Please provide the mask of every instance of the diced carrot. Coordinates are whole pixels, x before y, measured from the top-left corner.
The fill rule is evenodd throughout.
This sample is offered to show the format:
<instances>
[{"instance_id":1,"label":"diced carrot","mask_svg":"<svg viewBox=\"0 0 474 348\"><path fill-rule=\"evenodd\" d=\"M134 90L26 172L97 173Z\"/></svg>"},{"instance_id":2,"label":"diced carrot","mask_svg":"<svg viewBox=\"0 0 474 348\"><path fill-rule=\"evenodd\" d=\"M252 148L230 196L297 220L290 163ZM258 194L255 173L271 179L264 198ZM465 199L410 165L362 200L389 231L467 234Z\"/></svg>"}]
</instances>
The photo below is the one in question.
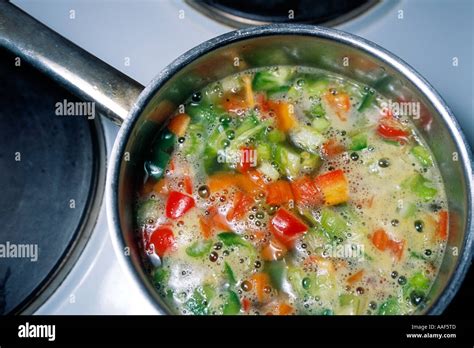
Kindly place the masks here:
<instances>
[{"instance_id":1,"label":"diced carrot","mask_svg":"<svg viewBox=\"0 0 474 348\"><path fill-rule=\"evenodd\" d=\"M253 108L255 104L255 103L252 86L252 79L247 75L246 75L242 77L244 84L245 98L246 104L248 108Z\"/></svg>"},{"instance_id":2,"label":"diced carrot","mask_svg":"<svg viewBox=\"0 0 474 348\"><path fill-rule=\"evenodd\" d=\"M260 109L263 113L266 113L270 111L270 106L267 99L265 94L263 93L259 93L256 97L256 102Z\"/></svg>"},{"instance_id":3,"label":"diced carrot","mask_svg":"<svg viewBox=\"0 0 474 348\"><path fill-rule=\"evenodd\" d=\"M250 169L252 170L247 171L246 176L253 184L248 184L250 189L251 187L254 191L258 186L258 189L262 189L266 187L266 182L264 177L262 173L255 169Z\"/></svg>"},{"instance_id":4,"label":"diced carrot","mask_svg":"<svg viewBox=\"0 0 474 348\"><path fill-rule=\"evenodd\" d=\"M285 303L282 303L278 305L278 314L281 315L288 315L292 313L293 311L293 307Z\"/></svg>"},{"instance_id":5,"label":"diced carrot","mask_svg":"<svg viewBox=\"0 0 474 348\"><path fill-rule=\"evenodd\" d=\"M255 289L255 293L259 302L263 302L267 299L268 295L266 292L266 288L270 288L270 283L268 274L261 272L257 273L256 273L251 277L251 281L253 284L253 289Z\"/></svg>"},{"instance_id":6,"label":"diced carrot","mask_svg":"<svg viewBox=\"0 0 474 348\"><path fill-rule=\"evenodd\" d=\"M291 187L295 200L298 204L311 205L317 205L323 203L323 198L320 191L316 185L313 179L308 176L303 176L291 182Z\"/></svg>"},{"instance_id":7,"label":"diced carrot","mask_svg":"<svg viewBox=\"0 0 474 348\"><path fill-rule=\"evenodd\" d=\"M405 241L400 241L392 240L386 232L382 229L377 229L373 234L371 238L374 245L377 249L383 251L390 250L397 260L400 260L403 254L404 249L405 245Z\"/></svg>"},{"instance_id":8,"label":"diced carrot","mask_svg":"<svg viewBox=\"0 0 474 348\"><path fill-rule=\"evenodd\" d=\"M143 186L141 190L141 194L144 195L154 192L162 194L166 194L168 191L167 182L165 178L163 178L155 182L154 180L147 180L147 181Z\"/></svg>"},{"instance_id":9,"label":"diced carrot","mask_svg":"<svg viewBox=\"0 0 474 348\"><path fill-rule=\"evenodd\" d=\"M250 310L251 304L250 300L246 298L243 298L242 301L242 310L243 308L244 312L248 312Z\"/></svg>"},{"instance_id":10,"label":"diced carrot","mask_svg":"<svg viewBox=\"0 0 474 348\"><path fill-rule=\"evenodd\" d=\"M246 102L241 95L237 94L232 94L228 93L223 97L223 101L222 105L224 109L228 112L236 113L242 110L244 110L248 107Z\"/></svg>"},{"instance_id":11,"label":"diced carrot","mask_svg":"<svg viewBox=\"0 0 474 348\"><path fill-rule=\"evenodd\" d=\"M278 205L287 203L293 200L293 194L291 188L290 183L284 180L278 180L267 185L266 190L267 193L266 202L271 205Z\"/></svg>"},{"instance_id":12,"label":"diced carrot","mask_svg":"<svg viewBox=\"0 0 474 348\"><path fill-rule=\"evenodd\" d=\"M335 205L349 201L349 189L348 182L342 169L338 169L321 175L316 178L315 181L316 186L319 188L323 195L325 205Z\"/></svg>"},{"instance_id":13,"label":"diced carrot","mask_svg":"<svg viewBox=\"0 0 474 348\"><path fill-rule=\"evenodd\" d=\"M327 102L335 112L338 117L341 121L347 121L347 113L350 109L351 105L350 98L348 94L344 92L340 92L334 93L328 92L324 94L324 96Z\"/></svg>"},{"instance_id":14,"label":"diced carrot","mask_svg":"<svg viewBox=\"0 0 474 348\"><path fill-rule=\"evenodd\" d=\"M382 251L386 250L389 244L390 239L383 229L378 229L373 233L372 238L372 242L374 246L378 249Z\"/></svg>"},{"instance_id":15,"label":"diced carrot","mask_svg":"<svg viewBox=\"0 0 474 348\"><path fill-rule=\"evenodd\" d=\"M357 282L361 280L364 273L364 270L360 270L352 275L348 278L347 279L347 283L352 284Z\"/></svg>"},{"instance_id":16,"label":"diced carrot","mask_svg":"<svg viewBox=\"0 0 474 348\"><path fill-rule=\"evenodd\" d=\"M193 186L191 178L187 175L184 178L184 184L185 192L189 194L190 195L192 195L193 190Z\"/></svg>"},{"instance_id":17,"label":"diced carrot","mask_svg":"<svg viewBox=\"0 0 474 348\"><path fill-rule=\"evenodd\" d=\"M168 129L177 136L180 137L184 136L186 132L188 126L190 122L190 116L184 113L182 113L173 117L168 125Z\"/></svg>"},{"instance_id":18,"label":"diced carrot","mask_svg":"<svg viewBox=\"0 0 474 348\"><path fill-rule=\"evenodd\" d=\"M199 220L201 232L204 238L207 239L211 237L212 237L212 228L210 223L208 219L207 218L202 216L202 217L199 218Z\"/></svg>"},{"instance_id":19,"label":"diced carrot","mask_svg":"<svg viewBox=\"0 0 474 348\"><path fill-rule=\"evenodd\" d=\"M240 191L237 191L235 195L233 207L230 209L227 215L227 220L230 221L242 218L245 214L249 212L254 202L253 198L250 197Z\"/></svg>"},{"instance_id":20,"label":"diced carrot","mask_svg":"<svg viewBox=\"0 0 474 348\"><path fill-rule=\"evenodd\" d=\"M284 244L275 238L272 238L269 243L262 248L261 255L263 260L268 261L273 261L282 259L286 254L288 250Z\"/></svg>"},{"instance_id":21,"label":"diced carrot","mask_svg":"<svg viewBox=\"0 0 474 348\"><path fill-rule=\"evenodd\" d=\"M338 155L342 153L346 150L345 147L334 139L331 139L327 141L322 145L322 155L326 158L330 158Z\"/></svg>"},{"instance_id":22,"label":"diced carrot","mask_svg":"<svg viewBox=\"0 0 474 348\"><path fill-rule=\"evenodd\" d=\"M212 222L214 227L221 231L227 231L232 229L228 223L228 222L224 216L219 213L216 213L212 218Z\"/></svg>"},{"instance_id":23,"label":"diced carrot","mask_svg":"<svg viewBox=\"0 0 474 348\"><path fill-rule=\"evenodd\" d=\"M249 170L245 175L238 173L228 173L222 172L211 175L208 179L208 186L212 194L213 193L226 189L233 186L239 188L243 191L248 194L254 194L260 191L261 189L257 183L253 181L252 177L255 171L258 175L258 171L254 170Z\"/></svg>"},{"instance_id":24,"label":"diced carrot","mask_svg":"<svg viewBox=\"0 0 474 348\"><path fill-rule=\"evenodd\" d=\"M287 132L293 128L297 125L297 121L294 112L294 107L293 105L283 101L276 102L272 101L268 101L268 106L269 104L270 109L274 111L276 116L277 126L282 132Z\"/></svg>"},{"instance_id":25,"label":"diced carrot","mask_svg":"<svg viewBox=\"0 0 474 348\"><path fill-rule=\"evenodd\" d=\"M437 236L443 240L446 240L448 236L448 212L445 210L443 210L439 212L439 219L436 232Z\"/></svg>"}]
</instances>

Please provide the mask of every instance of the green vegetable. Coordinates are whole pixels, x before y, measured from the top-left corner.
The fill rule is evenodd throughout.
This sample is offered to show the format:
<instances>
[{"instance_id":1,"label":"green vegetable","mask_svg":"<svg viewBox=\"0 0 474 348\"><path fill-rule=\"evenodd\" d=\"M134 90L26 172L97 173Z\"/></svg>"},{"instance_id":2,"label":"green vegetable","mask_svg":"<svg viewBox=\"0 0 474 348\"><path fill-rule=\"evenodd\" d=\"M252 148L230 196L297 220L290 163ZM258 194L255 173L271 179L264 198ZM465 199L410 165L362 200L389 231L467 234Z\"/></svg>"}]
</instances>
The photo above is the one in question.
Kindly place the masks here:
<instances>
[{"instance_id":1,"label":"green vegetable","mask_svg":"<svg viewBox=\"0 0 474 348\"><path fill-rule=\"evenodd\" d=\"M211 299L215 296L215 292L211 285L206 284L201 287L195 289L192 296L185 302L185 307L195 315L205 315L209 314L209 306Z\"/></svg>"},{"instance_id":2,"label":"green vegetable","mask_svg":"<svg viewBox=\"0 0 474 348\"><path fill-rule=\"evenodd\" d=\"M321 157L320 159L319 155L308 153L310 152L303 152L300 154L301 162L301 167L302 171L309 174L317 170L321 166L322 162Z\"/></svg>"},{"instance_id":3,"label":"green vegetable","mask_svg":"<svg viewBox=\"0 0 474 348\"><path fill-rule=\"evenodd\" d=\"M430 280L426 275L421 272L416 272L413 276L409 278L408 283L409 286L413 289L419 291L425 291L429 289L431 281Z\"/></svg>"},{"instance_id":4,"label":"green vegetable","mask_svg":"<svg viewBox=\"0 0 474 348\"><path fill-rule=\"evenodd\" d=\"M329 84L329 80L325 77L321 76L316 77L312 76L308 76L310 77L304 78L305 82L302 88L311 96L319 96L325 92L328 88Z\"/></svg>"},{"instance_id":5,"label":"green vegetable","mask_svg":"<svg viewBox=\"0 0 474 348\"><path fill-rule=\"evenodd\" d=\"M348 225L344 218L339 214L333 210L329 208L321 208L321 218L320 223L324 233L328 239L343 238L346 231L347 231Z\"/></svg>"},{"instance_id":6,"label":"green vegetable","mask_svg":"<svg viewBox=\"0 0 474 348\"><path fill-rule=\"evenodd\" d=\"M339 296L339 304L341 308L342 306L342 314L354 315L360 313L360 298L354 295L350 294L344 294Z\"/></svg>"},{"instance_id":7,"label":"green vegetable","mask_svg":"<svg viewBox=\"0 0 474 348\"><path fill-rule=\"evenodd\" d=\"M145 223L150 219L156 220L159 216L158 212L159 210L159 205L158 201L153 199L150 199L139 203L137 210L137 221L138 225L141 225Z\"/></svg>"},{"instance_id":8,"label":"green vegetable","mask_svg":"<svg viewBox=\"0 0 474 348\"><path fill-rule=\"evenodd\" d=\"M304 113L308 116L313 117L316 119L325 119L323 118L326 114L325 110L321 103L314 103L309 110L308 110Z\"/></svg>"},{"instance_id":9,"label":"green vegetable","mask_svg":"<svg viewBox=\"0 0 474 348\"><path fill-rule=\"evenodd\" d=\"M413 251L410 251L410 257L412 257L416 259L425 260L429 260L429 258L425 256L421 253Z\"/></svg>"},{"instance_id":10,"label":"green vegetable","mask_svg":"<svg viewBox=\"0 0 474 348\"><path fill-rule=\"evenodd\" d=\"M417 173L406 179L402 184L402 187L410 189L413 193L424 201L427 202L433 199L437 195L437 191L434 187L430 186L431 181L425 178L421 174Z\"/></svg>"},{"instance_id":11,"label":"green vegetable","mask_svg":"<svg viewBox=\"0 0 474 348\"><path fill-rule=\"evenodd\" d=\"M318 118L314 118L311 124L311 126L315 129L320 132L324 132L330 125L330 122L326 119L324 117L320 117Z\"/></svg>"},{"instance_id":12,"label":"green vegetable","mask_svg":"<svg viewBox=\"0 0 474 348\"><path fill-rule=\"evenodd\" d=\"M239 313L241 308L241 306L240 301L238 296L235 292L231 291L228 291L228 294L227 299L224 305L223 314L226 315L235 315Z\"/></svg>"},{"instance_id":13,"label":"green vegetable","mask_svg":"<svg viewBox=\"0 0 474 348\"><path fill-rule=\"evenodd\" d=\"M294 178L298 176L301 168L300 157L297 153L287 146L283 145L277 145L275 148L275 160L280 170L284 172L288 178Z\"/></svg>"},{"instance_id":14,"label":"green vegetable","mask_svg":"<svg viewBox=\"0 0 474 348\"><path fill-rule=\"evenodd\" d=\"M266 143L262 143L258 144L256 149L257 153L257 158L260 163L266 161L271 161L272 157L272 150L270 145Z\"/></svg>"},{"instance_id":15,"label":"green vegetable","mask_svg":"<svg viewBox=\"0 0 474 348\"><path fill-rule=\"evenodd\" d=\"M351 142L350 149L353 151L358 151L363 149L367 147L367 134L363 133L359 133L351 137Z\"/></svg>"},{"instance_id":16,"label":"green vegetable","mask_svg":"<svg viewBox=\"0 0 474 348\"><path fill-rule=\"evenodd\" d=\"M389 297L385 302L381 304L378 311L378 315L396 315L400 313L400 307L398 301L395 297Z\"/></svg>"},{"instance_id":17,"label":"green vegetable","mask_svg":"<svg viewBox=\"0 0 474 348\"><path fill-rule=\"evenodd\" d=\"M289 91L290 87L291 86L284 85L286 86L282 86L274 88L267 90L267 96L270 98L278 95L283 93L287 93Z\"/></svg>"},{"instance_id":18,"label":"green vegetable","mask_svg":"<svg viewBox=\"0 0 474 348\"><path fill-rule=\"evenodd\" d=\"M277 129L274 129L268 133L267 138L269 142L276 143L283 142L285 139L285 133Z\"/></svg>"},{"instance_id":19,"label":"green vegetable","mask_svg":"<svg viewBox=\"0 0 474 348\"><path fill-rule=\"evenodd\" d=\"M232 286L236 284L236 281L233 270L232 269L227 262L224 262L224 272L226 275L230 285Z\"/></svg>"},{"instance_id":20,"label":"green vegetable","mask_svg":"<svg viewBox=\"0 0 474 348\"><path fill-rule=\"evenodd\" d=\"M249 243L250 242L245 241L242 237L232 232L225 232L218 234L218 238L222 241L225 246L241 246L246 247L248 248L253 246Z\"/></svg>"},{"instance_id":21,"label":"green vegetable","mask_svg":"<svg viewBox=\"0 0 474 348\"><path fill-rule=\"evenodd\" d=\"M266 262L265 265L264 271L269 275L271 283L274 288L278 290L281 290L283 283L283 281L286 275L286 266L284 261L273 261L269 262Z\"/></svg>"},{"instance_id":22,"label":"green vegetable","mask_svg":"<svg viewBox=\"0 0 474 348\"><path fill-rule=\"evenodd\" d=\"M412 148L410 152L418 161L423 167L429 167L433 165L433 162L430 154L428 150L424 147L420 145L417 145Z\"/></svg>"},{"instance_id":23,"label":"green vegetable","mask_svg":"<svg viewBox=\"0 0 474 348\"><path fill-rule=\"evenodd\" d=\"M274 91L279 88L286 85L291 75L291 71L289 68L279 67L275 69L259 71L255 74L252 84L253 90L258 91L267 91L272 90Z\"/></svg>"},{"instance_id":24,"label":"green vegetable","mask_svg":"<svg viewBox=\"0 0 474 348\"><path fill-rule=\"evenodd\" d=\"M167 166L170 160L170 154L173 150L176 142L176 137L173 133L166 129L161 132L158 139L155 142L155 143L151 159L145 161L144 168L146 172L149 176L155 180L159 180L164 174Z\"/></svg>"},{"instance_id":25,"label":"green vegetable","mask_svg":"<svg viewBox=\"0 0 474 348\"><path fill-rule=\"evenodd\" d=\"M206 132L203 125L199 123L191 123L188 127L185 141L183 145L183 153L186 155L192 155L198 157L202 154L206 144L205 138Z\"/></svg>"},{"instance_id":26,"label":"green vegetable","mask_svg":"<svg viewBox=\"0 0 474 348\"><path fill-rule=\"evenodd\" d=\"M186 249L186 254L192 257L201 257L209 253L210 250L212 246L212 241L210 240L203 240L201 241L197 241L192 244L188 247Z\"/></svg>"},{"instance_id":27,"label":"green vegetable","mask_svg":"<svg viewBox=\"0 0 474 348\"><path fill-rule=\"evenodd\" d=\"M291 131L290 136L293 143L298 147L302 149L315 154L319 152L320 145L324 142L325 138L315 129L311 127L307 126L301 126L296 129Z\"/></svg>"},{"instance_id":28,"label":"green vegetable","mask_svg":"<svg viewBox=\"0 0 474 348\"><path fill-rule=\"evenodd\" d=\"M370 90L366 92L357 110L360 112L362 112L370 106L372 105L375 99L375 91L371 89Z\"/></svg>"},{"instance_id":29,"label":"green vegetable","mask_svg":"<svg viewBox=\"0 0 474 348\"><path fill-rule=\"evenodd\" d=\"M169 269L161 267L157 268L156 268L153 273L153 280L155 285L161 285L165 283L166 283L169 278L170 273Z\"/></svg>"}]
</instances>

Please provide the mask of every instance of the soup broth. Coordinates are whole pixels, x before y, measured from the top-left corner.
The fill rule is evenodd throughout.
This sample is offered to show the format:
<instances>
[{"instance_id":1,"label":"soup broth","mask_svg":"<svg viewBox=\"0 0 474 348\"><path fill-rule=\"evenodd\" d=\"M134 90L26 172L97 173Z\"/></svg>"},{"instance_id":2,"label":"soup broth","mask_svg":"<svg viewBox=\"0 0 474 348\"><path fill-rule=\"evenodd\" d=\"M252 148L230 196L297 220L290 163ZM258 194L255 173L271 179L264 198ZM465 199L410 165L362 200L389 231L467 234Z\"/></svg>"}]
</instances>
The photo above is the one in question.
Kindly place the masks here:
<instances>
[{"instance_id":1,"label":"soup broth","mask_svg":"<svg viewBox=\"0 0 474 348\"><path fill-rule=\"evenodd\" d=\"M376 91L346 78L321 70L289 66L277 66L235 74L196 91L157 136L144 163L143 181L137 191L136 217L137 235L157 291L174 314L308 314L321 315L344 314L411 314L429 301L428 294L442 258L448 233L448 210L443 182L433 155L410 119L416 115L403 113Z\"/></svg>"}]
</instances>

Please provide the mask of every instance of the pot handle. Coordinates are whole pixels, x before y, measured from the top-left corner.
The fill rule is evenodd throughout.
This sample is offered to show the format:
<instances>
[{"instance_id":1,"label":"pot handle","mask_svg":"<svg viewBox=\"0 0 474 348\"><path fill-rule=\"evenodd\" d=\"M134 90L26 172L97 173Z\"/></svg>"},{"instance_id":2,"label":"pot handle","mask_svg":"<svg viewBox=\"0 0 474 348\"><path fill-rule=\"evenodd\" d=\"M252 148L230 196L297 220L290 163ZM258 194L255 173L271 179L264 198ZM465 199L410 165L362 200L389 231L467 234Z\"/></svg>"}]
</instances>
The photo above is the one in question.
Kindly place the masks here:
<instances>
[{"instance_id":1,"label":"pot handle","mask_svg":"<svg viewBox=\"0 0 474 348\"><path fill-rule=\"evenodd\" d=\"M140 84L58 34L13 5L5 1L0 0L0 46L5 48L52 78L80 98L94 103L96 110L119 125L124 121L143 88Z\"/></svg>"}]
</instances>

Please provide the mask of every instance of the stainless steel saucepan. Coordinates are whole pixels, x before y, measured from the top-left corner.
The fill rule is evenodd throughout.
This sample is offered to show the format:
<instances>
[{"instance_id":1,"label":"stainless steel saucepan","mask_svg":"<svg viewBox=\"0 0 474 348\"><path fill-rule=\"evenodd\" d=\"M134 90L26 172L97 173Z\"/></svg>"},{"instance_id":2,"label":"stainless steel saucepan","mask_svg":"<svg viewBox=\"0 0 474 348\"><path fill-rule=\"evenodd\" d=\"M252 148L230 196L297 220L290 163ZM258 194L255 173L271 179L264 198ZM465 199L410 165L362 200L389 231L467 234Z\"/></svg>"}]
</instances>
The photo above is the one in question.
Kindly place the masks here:
<instances>
[{"instance_id":1,"label":"stainless steel saucepan","mask_svg":"<svg viewBox=\"0 0 474 348\"><path fill-rule=\"evenodd\" d=\"M431 290L427 306L420 310L418 314L440 314L449 303L459 288L471 262L474 232L473 227L473 179L470 153L465 139L452 113L433 87L405 62L382 48L362 38L332 29L303 25L274 25L237 30L207 41L187 52L172 62L145 88L49 29L9 3L0 2L0 44L47 74L86 101L93 101L101 113L115 121L121 128L115 143L108 170L106 198L110 233L119 259L124 269L139 286L141 293L156 309L157 313L166 314L168 310L154 289L144 267L134 234L133 201L138 179L142 176L143 154L168 117L193 92L216 80L245 69L275 65L299 65L319 68L344 75L373 87L389 99L420 102L421 117L414 122L431 147L446 185L450 215L448 246L437 278Z\"/></svg>"}]
</instances>

